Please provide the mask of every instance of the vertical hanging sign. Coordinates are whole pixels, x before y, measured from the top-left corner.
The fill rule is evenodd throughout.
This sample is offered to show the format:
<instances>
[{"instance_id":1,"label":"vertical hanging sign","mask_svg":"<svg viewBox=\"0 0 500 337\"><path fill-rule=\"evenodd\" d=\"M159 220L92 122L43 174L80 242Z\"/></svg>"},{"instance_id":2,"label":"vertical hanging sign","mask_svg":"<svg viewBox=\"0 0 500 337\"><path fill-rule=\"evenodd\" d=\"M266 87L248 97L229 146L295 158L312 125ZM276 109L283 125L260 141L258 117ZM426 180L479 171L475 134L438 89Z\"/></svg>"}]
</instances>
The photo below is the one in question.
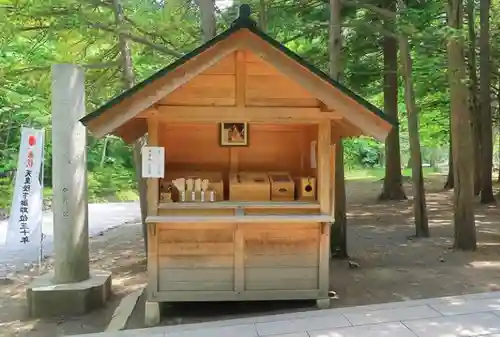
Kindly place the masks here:
<instances>
[{"instance_id":1,"label":"vertical hanging sign","mask_svg":"<svg viewBox=\"0 0 500 337\"><path fill-rule=\"evenodd\" d=\"M22 127L21 132L21 139L15 183L15 187L11 207L11 212L8 225L6 240L6 246L32 246L36 247L40 245L43 204L42 190L41 186L40 177L41 168L43 163L43 154L44 132L45 131Z\"/></svg>"},{"instance_id":2,"label":"vertical hanging sign","mask_svg":"<svg viewBox=\"0 0 500 337\"><path fill-rule=\"evenodd\" d=\"M146 146L142 148L142 178L163 178L165 169L165 149L162 147L152 147Z\"/></svg>"}]
</instances>

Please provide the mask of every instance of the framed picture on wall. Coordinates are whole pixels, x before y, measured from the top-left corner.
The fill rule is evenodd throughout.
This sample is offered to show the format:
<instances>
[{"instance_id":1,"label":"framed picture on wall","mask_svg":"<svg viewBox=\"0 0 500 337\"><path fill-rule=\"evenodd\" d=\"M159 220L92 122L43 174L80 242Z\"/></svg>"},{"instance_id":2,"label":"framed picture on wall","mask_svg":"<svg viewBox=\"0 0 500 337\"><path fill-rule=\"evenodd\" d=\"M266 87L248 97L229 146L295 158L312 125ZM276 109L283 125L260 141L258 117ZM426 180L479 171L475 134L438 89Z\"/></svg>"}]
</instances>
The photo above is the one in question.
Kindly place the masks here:
<instances>
[{"instance_id":1,"label":"framed picture on wall","mask_svg":"<svg viewBox=\"0 0 500 337\"><path fill-rule=\"evenodd\" d=\"M220 146L248 146L248 123L244 122L224 122L220 124Z\"/></svg>"}]
</instances>

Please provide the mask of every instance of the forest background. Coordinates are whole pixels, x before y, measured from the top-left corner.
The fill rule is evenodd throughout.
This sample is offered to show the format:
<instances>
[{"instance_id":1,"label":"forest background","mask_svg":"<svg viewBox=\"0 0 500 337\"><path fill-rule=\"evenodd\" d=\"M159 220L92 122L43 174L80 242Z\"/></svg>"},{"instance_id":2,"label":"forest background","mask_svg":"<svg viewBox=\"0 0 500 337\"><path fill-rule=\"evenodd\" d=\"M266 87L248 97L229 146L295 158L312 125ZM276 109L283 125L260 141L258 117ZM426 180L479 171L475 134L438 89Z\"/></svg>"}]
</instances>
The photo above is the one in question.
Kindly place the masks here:
<instances>
[{"instance_id":1,"label":"forest background","mask_svg":"<svg viewBox=\"0 0 500 337\"><path fill-rule=\"evenodd\" d=\"M54 63L76 63L86 68L87 111L92 111L124 90L124 84L119 35L127 37L136 82L141 81L196 47L203 41L202 10L195 0L122 0L117 14L117 0L0 0L0 138L0 209L7 209L11 199L12 181L9 172L16 168L21 126L43 127L48 134L45 161L45 186L51 185L51 145L50 66ZM386 156L385 145L370 138L348 139L344 141L344 161L347 178L371 177L379 180L384 177L385 166L400 167L404 176L411 176L410 145L403 77L397 77L399 60L396 46L387 42L387 19L369 7L389 8L397 2L386 0L364 0L357 6L343 6L341 13L342 21L342 82L380 108L384 109L384 90L397 103L396 108L400 123L396 138L388 141L399 141L399 156ZM447 36L451 34L444 1L408 0L403 15L393 22L393 31L403 31L409 38L415 99L418 107L418 128L424 174L448 173L450 162L450 85L448 71ZM329 46L330 2L322 0L253 0L244 2L251 4L254 18L267 33L324 71L329 72ZM95 202L117 200L126 201L138 199L132 148L116 137L111 136L101 140L88 139L89 199ZM469 0L464 8L466 13L461 32L464 37L471 119L479 115L480 82L482 71L479 37L480 25L479 12L484 1ZM499 167L500 115L498 102L500 94L500 1L493 0L488 9L490 14L489 41L491 56L487 66L491 76L490 89L491 122L493 145L493 167ZM236 17L240 0L231 2L215 1L216 32L226 29ZM45 195L50 200L51 190L47 186Z\"/></svg>"}]
</instances>

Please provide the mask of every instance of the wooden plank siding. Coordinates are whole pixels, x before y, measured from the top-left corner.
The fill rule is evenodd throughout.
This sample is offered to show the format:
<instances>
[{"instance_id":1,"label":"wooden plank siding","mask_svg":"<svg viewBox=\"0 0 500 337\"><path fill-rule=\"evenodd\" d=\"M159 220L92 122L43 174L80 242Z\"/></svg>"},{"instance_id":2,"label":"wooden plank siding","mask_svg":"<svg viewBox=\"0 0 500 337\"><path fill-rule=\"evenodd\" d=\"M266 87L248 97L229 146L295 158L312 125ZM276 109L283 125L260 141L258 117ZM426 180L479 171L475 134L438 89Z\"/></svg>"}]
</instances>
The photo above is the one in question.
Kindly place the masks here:
<instances>
[{"instance_id":1,"label":"wooden plank siding","mask_svg":"<svg viewBox=\"0 0 500 337\"><path fill-rule=\"evenodd\" d=\"M172 292L186 292L186 301L198 292L232 292L236 298L246 292L253 292L275 290L319 290L319 272L321 229L321 223L299 223L287 225L286 231L281 224L232 224L196 223L193 227L170 224L158 224L156 236L158 245L156 254L149 255L156 257L158 269L157 274L158 294L165 296Z\"/></svg>"}]
</instances>

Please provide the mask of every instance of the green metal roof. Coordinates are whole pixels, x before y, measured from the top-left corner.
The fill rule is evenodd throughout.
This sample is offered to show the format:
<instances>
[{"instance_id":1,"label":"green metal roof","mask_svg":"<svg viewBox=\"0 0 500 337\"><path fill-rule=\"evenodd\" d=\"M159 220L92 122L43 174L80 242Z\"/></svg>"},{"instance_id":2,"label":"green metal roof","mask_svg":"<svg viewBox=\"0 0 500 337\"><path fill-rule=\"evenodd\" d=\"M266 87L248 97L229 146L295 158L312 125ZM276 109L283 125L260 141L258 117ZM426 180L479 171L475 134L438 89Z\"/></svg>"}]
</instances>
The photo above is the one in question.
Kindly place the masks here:
<instances>
[{"instance_id":1,"label":"green metal roof","mask_svg":"<svg viewBox=\"0 0 500 337\"><path fill-rule=\"evenodd\" d=\"M85 126L92 120L100 116L113 106L118 104L126 98L134 94L156 80L161 78L178 67L182 66L186 62L230 36L234 33L242 29L246 29L281 51L301 65L345 94L378 116L394 126L397 126L397 122L378 108L337 81L332 78L328 75L265 33L257 27L256 22L249 17L250 13L250 9L248 5L242 5L240 8L240 15L233 23L231 27L204 44L190 52L138 84L114 98L93 112L80 119Z\"/></svg>"}]
</instances>

